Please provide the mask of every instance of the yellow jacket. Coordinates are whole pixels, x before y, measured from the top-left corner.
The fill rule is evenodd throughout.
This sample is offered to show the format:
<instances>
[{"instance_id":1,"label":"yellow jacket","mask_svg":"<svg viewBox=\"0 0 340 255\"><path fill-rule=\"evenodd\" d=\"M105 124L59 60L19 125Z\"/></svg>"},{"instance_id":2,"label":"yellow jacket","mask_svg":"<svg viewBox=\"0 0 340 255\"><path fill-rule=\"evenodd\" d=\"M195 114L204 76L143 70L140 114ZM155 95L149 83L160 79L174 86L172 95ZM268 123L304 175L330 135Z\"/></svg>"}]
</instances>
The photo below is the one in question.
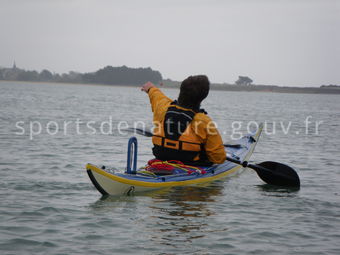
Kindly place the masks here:
<instances>
[{"instance_id":1,"label":"yellow jacket","mask_svg":"<svg viewBox=\"0 0 340 255\"><path fill-rule=\"evenodd\" d=\"M214 123L206 114L202 113L196 113L192 121L193 131L198 137L200 141L204 146L209 161L216 164L220 164L224 162L226 158L226 153L224 148L222 139ZM163 121L168 107L173 101L162 93L160 89L153 87L149 89L148 95L149 96L153 114L153 122L159 123Z\"/></svg>"}]
</instances>

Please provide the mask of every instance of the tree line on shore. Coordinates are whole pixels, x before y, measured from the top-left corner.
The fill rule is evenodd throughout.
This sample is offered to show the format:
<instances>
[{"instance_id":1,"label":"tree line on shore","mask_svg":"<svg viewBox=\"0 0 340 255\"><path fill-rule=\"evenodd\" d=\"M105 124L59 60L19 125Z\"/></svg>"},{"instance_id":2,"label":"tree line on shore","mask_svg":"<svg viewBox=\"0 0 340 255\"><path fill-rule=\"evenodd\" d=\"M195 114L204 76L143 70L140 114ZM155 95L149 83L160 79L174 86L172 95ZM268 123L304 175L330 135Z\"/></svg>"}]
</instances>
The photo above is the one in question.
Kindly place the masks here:
<instances>
[{"instance_id":1,"label":"tree line on shore","mask_svg":"<svg viewBox=\"0 0 340 255\"><path fill-rule=\"evenodd\" d=\"M83 73L71 71L63 74L53 73L46 69L45 69L40 72L17 68L15 63L12 68L0 68L0 80L15 81L49 82L74 83L100 84L117 85L139 85L149 81L159 85L161 83L168 87L180 87L181 82L168 79L163 80L161 73L159 71L153 70L150 67L146 68L132 68L125 66L117 67L107 66L94 72ZM232 84L225 83L221 84L212 84L215 89L242 90L274 90L283 89L283 87L272 85L253 85L253 80L247 76L238 76L238 79ZM340 85L332 84L327 85L321 85L320 88L324 90L329 89L337 89L336 91L340 90ZM287 87L286 90L299 90L302 88L297 88Z\"/></svg>"},{"instance_id":2,"label":"tree line on shore","mask_svg":"<svg viewBox=\"0 0 340 255\"><path fill-rule=\"evenodd\" d=\"M162 76L160 72L151 69L150 67L146 68L130 68L126 66L117 67L107 66L94 72L82 73L72 71L63 74L53 73L45 69L40 72L17 68L15 65L11 68L0 68L0 80L19 81L33 81L52 82L75 83L107 84L112 85L138 85L150 81L157 84L162 81Z\"/></svg>"},{"instance_id":3,"label":"tree line on shore","mask_svg":"<svg viewBox=\"0 0 340 255\"><path fill-rule=\"evenodd\" d=\"M0 68L0 80L17 81L50 82L75 83L103 84L116 85L139 85L149 81L157 84L161 83L163 79L161 73L150 68L132 68L125 66L117 67L107 66L94 72L84 73L71 71L63 74L53 73L49 70L45 69L40 72L33 70L25 70L16 67L15 62L12 68ZM239 77L235 84L241 86L248 86L252 84L253 80L246 76L239 76ZM169 84L178 83L170 80Z\"/></svg>"}]
</instances>

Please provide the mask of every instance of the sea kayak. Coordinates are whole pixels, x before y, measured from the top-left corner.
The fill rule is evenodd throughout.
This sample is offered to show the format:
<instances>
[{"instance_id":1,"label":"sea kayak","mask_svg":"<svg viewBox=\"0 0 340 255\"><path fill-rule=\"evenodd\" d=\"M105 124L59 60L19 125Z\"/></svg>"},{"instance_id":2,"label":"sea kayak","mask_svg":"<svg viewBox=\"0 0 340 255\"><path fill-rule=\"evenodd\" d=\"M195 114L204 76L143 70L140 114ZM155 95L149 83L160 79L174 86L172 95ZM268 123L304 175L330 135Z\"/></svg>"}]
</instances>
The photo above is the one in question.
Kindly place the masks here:
<instances>
[{"instance_id":1,"label":"sea kayak","mask_svg":"<svg viewBox=\"0 0 340 255\"><path fill-rule=\"evenodd\" d=\"M232 176L239 172L243 167L229 161L226 161L222 164L216 164L208 167L204 166L198 168L204 171L200 171L191 173L182 173L167 175L145 175L145 167L132 171L118 171L111 167L103 166L97 166L89 163L85 166L89 177L96 189L103 195L129 195L134 193L147 191L176 186L193 185L209 182ZM225 145L227 156L242 161L248 161L253 152L261 134L263 125L260 125L256 132L251 133L233 142L233 144ZM137 151L137 147L134 152L136 155ZM129 163L129 159L127 168L130 168Z\"/></svg>"}]
</instances>

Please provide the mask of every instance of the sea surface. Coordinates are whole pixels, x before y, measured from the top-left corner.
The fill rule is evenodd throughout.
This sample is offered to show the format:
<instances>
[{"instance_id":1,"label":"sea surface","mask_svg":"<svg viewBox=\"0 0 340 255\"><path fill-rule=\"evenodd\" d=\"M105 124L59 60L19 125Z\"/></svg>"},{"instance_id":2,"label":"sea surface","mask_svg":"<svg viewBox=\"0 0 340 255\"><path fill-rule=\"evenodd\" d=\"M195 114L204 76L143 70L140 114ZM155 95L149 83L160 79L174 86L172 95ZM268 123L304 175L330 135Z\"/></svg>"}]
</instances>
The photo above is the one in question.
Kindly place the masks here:
<instances>
[{"instance_id":1,"label":"sea surface","mask_svg":"<svg viewBox=\"0 0 340 255\"><path fill-rule=\"evenodd\" d=\"M180 187L129 196L102 197L92 184L84 168L87 162L112 166L121 171L125 170L128 134L119 132L128 126L144 122L150 128L152 116L147 95L134 87L35 83L0 82L0 254L242 254L340 254L340 95L256 93L212 91L202 106L216 122L225 142L237 138L261 122L265 123L265 129L252 157L253 162L278 161L294 167L301 178L301 190L296 190L271 187L263 183L253 170L247 169L238 176L200 186ZM138 166L143 166L148 159L152 158L150 138L138 136L139 148ZM178 90L163 88L164 92L171 98L177 98Z\"/></svg>"}]
</instances>

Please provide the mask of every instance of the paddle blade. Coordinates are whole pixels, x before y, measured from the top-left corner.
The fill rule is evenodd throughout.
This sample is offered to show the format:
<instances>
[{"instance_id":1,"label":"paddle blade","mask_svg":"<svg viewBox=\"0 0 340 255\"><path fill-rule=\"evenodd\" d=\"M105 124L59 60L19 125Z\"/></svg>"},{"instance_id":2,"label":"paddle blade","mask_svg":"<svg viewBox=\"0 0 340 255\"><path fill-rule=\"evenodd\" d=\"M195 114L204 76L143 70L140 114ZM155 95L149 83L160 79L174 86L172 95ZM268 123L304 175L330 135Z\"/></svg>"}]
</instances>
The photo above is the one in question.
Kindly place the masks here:
<instances>
[{"instance_id":1,"label":"paddle blade","mask_svg":"<svg viewBox=\"0 0 340 255\"><path fill-rule=\"evenodd\" d=\"M294 169L289 166L286 165L281 163L269 161L268 161L255 165L249 165L247 166L255 170L260 178L265 182L272 185L292 187L296 187L299 188L300 186L300 180L298 175Z\"/></svg>"}]
</instances>

